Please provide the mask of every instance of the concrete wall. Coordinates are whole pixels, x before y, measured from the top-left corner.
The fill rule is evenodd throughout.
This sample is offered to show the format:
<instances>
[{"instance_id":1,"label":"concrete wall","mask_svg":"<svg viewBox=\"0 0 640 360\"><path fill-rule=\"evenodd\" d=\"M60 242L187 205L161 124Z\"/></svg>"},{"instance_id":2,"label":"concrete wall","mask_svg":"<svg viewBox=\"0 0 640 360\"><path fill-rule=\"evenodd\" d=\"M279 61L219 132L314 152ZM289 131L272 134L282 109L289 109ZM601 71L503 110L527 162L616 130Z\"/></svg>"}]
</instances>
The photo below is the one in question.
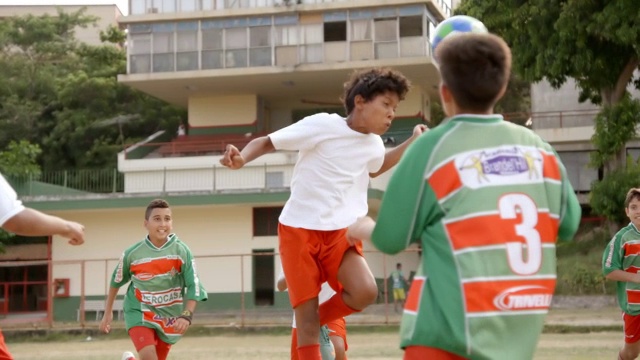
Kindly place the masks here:
<instances>
[{"instance_id":1,"label":"concrete wall","mask_svg":"<svg viewBox=\"0 0 640 360\"><path fill-rule=\"evenodd\" d=\"M257 107L258 105L257 96L253 94L248 95L226 96L209 96L193 97L189 98L188 112L189 122L189 126L213 126L250 124L257 120Z\"/></svg>"}]
</instances>

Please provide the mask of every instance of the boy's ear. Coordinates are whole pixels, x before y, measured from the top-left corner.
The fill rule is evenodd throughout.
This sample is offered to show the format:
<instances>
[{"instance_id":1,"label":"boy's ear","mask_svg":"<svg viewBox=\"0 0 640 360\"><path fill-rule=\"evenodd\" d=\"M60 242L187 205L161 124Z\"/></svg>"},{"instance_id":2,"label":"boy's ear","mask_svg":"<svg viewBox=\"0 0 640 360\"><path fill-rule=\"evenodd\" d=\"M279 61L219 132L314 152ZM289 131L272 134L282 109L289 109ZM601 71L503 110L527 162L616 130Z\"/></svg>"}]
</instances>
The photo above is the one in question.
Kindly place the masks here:
<instances>
[{"instance_id":1,"label":"boy's ear","mask_svg":"<svg viewBox=\"0 0 640 360\"><path fill-rule=\"evenodd\" d=\"M443 83L441 83L439 89L441 100L443 104L443 108L445 104L452 104L454 101L452 93L450 91L447 86Z\"/></svg>"},{"instance_id":2,"label":"boy's ear","mask_svg":"<svg viewBox=\"0 0 640 360\"><path fill-rule=\"evenodd\" d=\"M364 98L359 94L354 97L354 108L358 107L360 105L364 104L366 102Z\"/></svg>"}]
</instances>

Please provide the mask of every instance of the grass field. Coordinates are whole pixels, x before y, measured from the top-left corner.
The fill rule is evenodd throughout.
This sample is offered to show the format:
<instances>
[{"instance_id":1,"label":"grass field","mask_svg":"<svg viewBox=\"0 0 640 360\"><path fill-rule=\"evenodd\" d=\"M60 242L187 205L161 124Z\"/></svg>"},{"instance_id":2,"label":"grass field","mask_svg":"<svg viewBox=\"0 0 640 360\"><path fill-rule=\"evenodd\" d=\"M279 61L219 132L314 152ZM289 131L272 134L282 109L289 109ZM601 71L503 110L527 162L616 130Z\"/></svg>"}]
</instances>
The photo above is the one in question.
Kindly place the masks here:
<instances>
[{"instance_id":1,"label":"grass field","mask_svg":"<svg viewBox=\"0 0 640 360\"><path fill-rule=\"evenodd\" d=\"M288 359L289 339L288 335L250 334L252 335L224 335L205 337L185 337L172 350L168 358L178 360L223 360L227 359L260 360ZM69 360L74 359L119 360L123 351L133 349L130 340L122 338L112 339L102 337L96 340L88 341L72 340L60 342L17 343L8 345L17 360ZM534 360L586 360L613 359L623 340L621 332L605 332L603 333L573 334L543 334ZM402 352L397 349L398 337L396 331L378 332L368 333L357 333L349 336L349 359L377 360L402 358Z\"/></svg>"}]
</instances>

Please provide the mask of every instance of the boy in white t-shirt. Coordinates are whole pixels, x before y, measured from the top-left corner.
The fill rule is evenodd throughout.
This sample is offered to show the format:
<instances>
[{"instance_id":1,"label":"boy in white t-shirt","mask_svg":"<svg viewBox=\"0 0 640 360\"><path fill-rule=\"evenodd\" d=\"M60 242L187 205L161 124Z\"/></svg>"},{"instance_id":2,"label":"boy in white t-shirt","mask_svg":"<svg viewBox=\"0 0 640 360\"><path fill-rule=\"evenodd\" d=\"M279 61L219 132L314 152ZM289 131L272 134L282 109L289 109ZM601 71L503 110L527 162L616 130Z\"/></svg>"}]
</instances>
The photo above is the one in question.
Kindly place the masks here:
<instances>
[{"instance_id":1,"label":"boy in white t-shirt","mask_svg":"<svg viewBox=\"0 0 640 360\"><path fill-rule=\"evenodd\" d=\"M45 236L58 235L69 239L69 244L74 245L80 245L84 243L84 226L76 222L68 221L58 217L45 214L39 211L24 206L22 202L19 200L15 191L0 173L0 227L7 231L18 235L29 236ZM6 345L1 331L0 334L0 359L5 360L12 360L13 358Z\"/></svg>"},{"instance_id":2,"label":"boy in white t-shirt","mask_svg":"<svg viewBox=\"0 0 640 360\"><path fill-rule=\"evenodd\" d=\"M367 190L370 177L378 176L396 164L409 144L427 129L424 125L416 126L410 139L393 149L386 151L381 137L389 128L395 116L396 107L409 90L410 82L400 73L391 69L375 68L354 73L344 87L343 101L347 114L346 118L333 114L321 113L310 116L266 136L254 139L240 152L234 145L228 145L220 164L236 170L262 155L277 150L299 151L291 183L291 194L279 219L279 248L288 285L290 300L295 312L298 328L298 352L300 360L321 360L318 339L321 325L362 310L375 301L378 291L375 280L363 256L361 244L350 246L346 239L346 227L367 214ZM317 299L321 285L325 280L338 293L320 307Z\"/></svg>"}]
</instances>

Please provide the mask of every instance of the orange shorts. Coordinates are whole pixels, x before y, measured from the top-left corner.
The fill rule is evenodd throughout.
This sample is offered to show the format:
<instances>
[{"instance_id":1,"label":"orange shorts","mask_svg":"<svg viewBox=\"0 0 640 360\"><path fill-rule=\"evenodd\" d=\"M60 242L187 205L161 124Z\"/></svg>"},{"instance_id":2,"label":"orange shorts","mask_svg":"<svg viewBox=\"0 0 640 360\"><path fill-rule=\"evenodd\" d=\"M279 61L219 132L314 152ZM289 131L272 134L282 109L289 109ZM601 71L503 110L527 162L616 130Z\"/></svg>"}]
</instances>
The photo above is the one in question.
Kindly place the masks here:
<instances>
[{"instance_id":1,"label":"orange shorts","mask_svg":"<svg viewBox=\"0 0 640 360\"><path fill-rule=\"evenodd\" d=\"M436 360L467 360L467 358L439 349L430 347L422 346L409 346L405 348L403 360L421 360L425 359Z\"/></svg>"},{"instance_id":2,"label":"orange shorts","mask_svg":"<svg viewBox=\"0 0 640 360\"><path fill-rule=\"evenodd\" d=\"M324 231L290 227L279 223L278 229L279 243L279 249L284 272L289 292L290 301L293 308L306 301L318 296L322 283L327 281L332 288L338 292L342 288L337 279L338 270L345 253L352 248L362 257L362 245L351 247L346 239L346 229Z\"/></svg>"},{"instance_id":3,"label":"orange shorts","mask_svg":"<svg viewBox=\"0 0 640 360\"><path fill-rule=\"evenodd\" d=\"M345 351L348 350L347 336L346 329L346 322L344 318L340 318L327 323L329 330L329 336L337 336L343 339Z\"/></svg>"},{"instance_id":4,"label":"orange shorts","mask_svg":"<svg viewBox=\"0 0 640 360\"><path fill-rule=\"evenodd\" d=\"M624 329L625 339L625 343L630 343L628 344L634 343L640 340L640 315L633 316L623 312Z\"/></svg>"},{"instance_id":5,"label":"orange shorts","mask_svg":"<svg viewBox=\"0 0 640 360\"><path fill-rule=\"evenodd\" d=\"M131 339L134 344L134 346L138 352L145 347L150 346L155 346L157 356L158 360L166 360L166 359L171 348L171 345L159 339L155 330L147 327L141 326L133 326L128 332Z\"/></svg>"},{"instance_id":6,"label":"orange shorts","mask_svg":"<svg viewBox=\"0 0 640 360\"><path fill-rule=\"evenodd\" d=\"M0 330L0 360L12 360L14 359L10 353L6 345L2 332Z\"/></svg>"}]
</instances>

